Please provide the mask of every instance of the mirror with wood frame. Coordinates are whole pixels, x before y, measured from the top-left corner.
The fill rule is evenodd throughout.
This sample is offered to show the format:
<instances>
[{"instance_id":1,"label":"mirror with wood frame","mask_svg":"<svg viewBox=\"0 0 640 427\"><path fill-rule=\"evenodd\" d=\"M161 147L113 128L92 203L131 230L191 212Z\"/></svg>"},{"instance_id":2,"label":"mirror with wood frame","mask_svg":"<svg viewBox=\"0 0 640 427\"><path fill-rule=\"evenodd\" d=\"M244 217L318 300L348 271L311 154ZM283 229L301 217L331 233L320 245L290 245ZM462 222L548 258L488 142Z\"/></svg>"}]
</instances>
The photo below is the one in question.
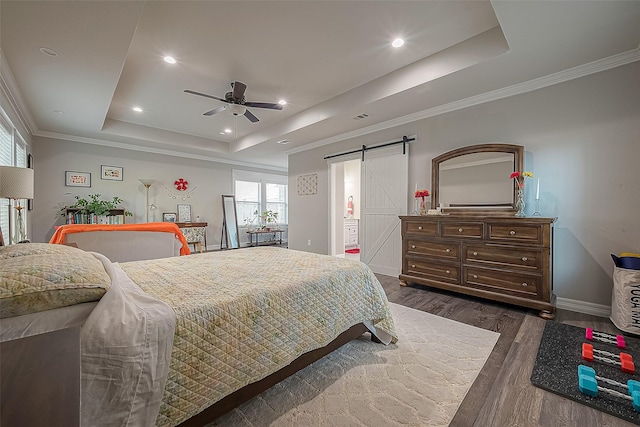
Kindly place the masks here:
<instances>
[{"instance_id":1,"label":"mirror with wood frame","mask_svg":"<svg viewBox=\"0 0 640 427\"><path fill-rule=\"evenodd\" d=\"M432 159L432 210L440 206L443 213L461 214L506 215L515 213L516 188L514 180L509 178L513 171L523 171L524 153L524 147L519 145L496 143L468 146L453 150Z\"/></svg>"}]
</instances>

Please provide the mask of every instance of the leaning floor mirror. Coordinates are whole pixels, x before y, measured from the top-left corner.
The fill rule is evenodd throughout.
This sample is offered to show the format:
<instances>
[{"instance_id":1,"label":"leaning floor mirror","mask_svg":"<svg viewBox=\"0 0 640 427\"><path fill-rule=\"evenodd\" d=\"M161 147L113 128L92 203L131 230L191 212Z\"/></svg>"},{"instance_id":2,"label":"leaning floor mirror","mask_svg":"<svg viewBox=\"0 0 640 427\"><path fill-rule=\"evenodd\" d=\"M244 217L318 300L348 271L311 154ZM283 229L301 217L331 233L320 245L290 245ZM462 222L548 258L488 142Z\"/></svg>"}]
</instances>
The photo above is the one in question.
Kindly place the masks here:
<instances>
[{"instance_id":1,"label":"leaning floor mirror","mask_svg":"<svg viewBox=\"0 0 640 427\"><path fill-rule=\"evenodd\" d=\"M232 249L240 247L236 208L235 201L235 197L232 195L222 195L223 215L223 222L221 242L221 250L223 247L223 238L227 249Z\"/></svg>"}]
</instances>

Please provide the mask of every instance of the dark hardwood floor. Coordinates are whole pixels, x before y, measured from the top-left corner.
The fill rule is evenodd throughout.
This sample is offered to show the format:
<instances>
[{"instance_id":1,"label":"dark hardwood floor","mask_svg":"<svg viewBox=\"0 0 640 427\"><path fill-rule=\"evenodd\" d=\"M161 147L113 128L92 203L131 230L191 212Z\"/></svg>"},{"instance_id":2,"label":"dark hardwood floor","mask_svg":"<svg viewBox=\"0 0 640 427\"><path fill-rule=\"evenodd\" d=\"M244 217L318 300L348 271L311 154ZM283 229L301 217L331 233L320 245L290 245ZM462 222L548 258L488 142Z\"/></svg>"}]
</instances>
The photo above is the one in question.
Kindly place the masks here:
<instances>
[{"instance_id":1,"label":"dark hardwood floor","mask_svg":"<svg viewBox=\"0 0 640 427\"><path fill-rule=\"evenodd\" d=\"M603 427L633 426L634 424L538 388L530 384L530 377L536 357L539 343L546 321L538 316L536 311L452 293L418 285L402 287L396 277L377 275L388 297L389 301L488 330L496 331L501 334L491 355L466 396L450 425L462 427L490 427L533 426L556 427L564 426ZM603 332L620 333L608 319L558 309L555 321L582 327L590 327Z\"/></svg>"}]
</instances>

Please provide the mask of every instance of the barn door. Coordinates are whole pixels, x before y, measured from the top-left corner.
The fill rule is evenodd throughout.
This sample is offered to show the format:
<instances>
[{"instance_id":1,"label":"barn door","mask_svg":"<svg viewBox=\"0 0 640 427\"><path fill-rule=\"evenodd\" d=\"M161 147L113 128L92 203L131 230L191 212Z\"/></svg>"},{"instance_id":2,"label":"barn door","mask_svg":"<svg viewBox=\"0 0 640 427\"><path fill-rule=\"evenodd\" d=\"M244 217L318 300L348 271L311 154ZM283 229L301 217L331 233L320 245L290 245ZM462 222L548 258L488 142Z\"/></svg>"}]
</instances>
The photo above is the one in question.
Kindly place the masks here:
<instances>
[{"instance_id":1,"label":"barn door","mask_svg":"<svg viewBox=\"0 0 640 427\"><path fill-rule=\"evenodd\" d=\"M396 276L400 274L402 262L402 247L399 215L407 215L408 167L408 148L406 154L402 154L402 146L398 145L382 149L368 151L361 168L362 202L360 231L361 235L361 261L368 265L375 273Z\"/></svg>"}]
</instances>

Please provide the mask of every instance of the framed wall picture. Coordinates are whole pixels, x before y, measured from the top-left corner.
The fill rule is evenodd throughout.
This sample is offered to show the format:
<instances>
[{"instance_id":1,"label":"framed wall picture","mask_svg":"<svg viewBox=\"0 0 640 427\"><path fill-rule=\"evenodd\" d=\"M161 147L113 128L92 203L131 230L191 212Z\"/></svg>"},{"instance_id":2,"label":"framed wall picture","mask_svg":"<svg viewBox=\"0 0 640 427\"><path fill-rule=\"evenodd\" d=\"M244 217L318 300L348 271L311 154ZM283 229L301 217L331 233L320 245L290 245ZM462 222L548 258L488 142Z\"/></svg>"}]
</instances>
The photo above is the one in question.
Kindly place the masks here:
<instances>
[{"instance_id":1,"label":"framed wall picture","mask_svg":"<svg viewBox=\"0 0 640 427\"><path fill-rule=\"evenodd\" d=\"M65 171L65 186L76 187L91 187L91 173L71 171Z\"/></svg>"},{"instance_id":2,"label":"framed wall picture","mask_svg":"<svg viewBox=\"0 0 640 427\"><path fill-rule=\"evenodd\" d=\"M123 169L122 167L103 165L101 167L101 179L106 180L123 181Z\"/></svg>"},{"instance_id":3,"label":"framed wall picture","mask_svg":"<svg viewBox=\"0 0 640 427\"><path fill-rule=\"evenodd\" d=\"M178 212L177 219L178 222L191 222L191 205L187 204L178 204L177 207Z\"/></svg>"},{"instance_id":4,"label":"framed wall picture","mask_svg":"<svg viewBox=\"0 0 640 427\"><path fill-rule=\"evenodd\" d=\"M176 213L163 213L163 222L176 222Z\"/></svg>"}]
</instances>

